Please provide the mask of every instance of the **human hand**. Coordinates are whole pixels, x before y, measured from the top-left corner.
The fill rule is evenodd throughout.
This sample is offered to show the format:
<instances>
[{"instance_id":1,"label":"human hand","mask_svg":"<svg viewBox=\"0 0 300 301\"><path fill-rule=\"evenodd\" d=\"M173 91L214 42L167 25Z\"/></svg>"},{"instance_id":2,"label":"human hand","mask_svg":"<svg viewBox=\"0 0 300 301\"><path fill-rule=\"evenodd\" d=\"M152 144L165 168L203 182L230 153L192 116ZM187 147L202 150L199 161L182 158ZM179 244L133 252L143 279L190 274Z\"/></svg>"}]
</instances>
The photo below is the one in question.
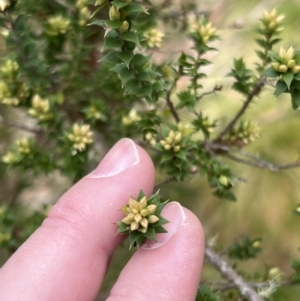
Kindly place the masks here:
<instances>
[{"instance_id":1,"label":"human hand","mask_svg":"<svg viewBox=\"0 0 300 301\"><path fill-rule=\"evenodd\" d=\"M65 193L53 207L43 224L15 253L0 270L0 301L86 301L95 299L105 275L109 259L124 237L116 234L117 230L116 222L122 218L121 208L128 202L129 196L137 196L141 188L147 196L152 194L154 183L154 166L147 153L130 139L121 139L110 151L95 170L81 180ZM194 301L199 283L204 253L204 235L198 219L189 210L182 208L176 201L165 205L162 215L170 222L164 226L168 233L157 235L158 242L148 242L139 248L124 268L111 291L108 301L147 301L151 300L162 301Z\"/></svg>"}]
</instances>

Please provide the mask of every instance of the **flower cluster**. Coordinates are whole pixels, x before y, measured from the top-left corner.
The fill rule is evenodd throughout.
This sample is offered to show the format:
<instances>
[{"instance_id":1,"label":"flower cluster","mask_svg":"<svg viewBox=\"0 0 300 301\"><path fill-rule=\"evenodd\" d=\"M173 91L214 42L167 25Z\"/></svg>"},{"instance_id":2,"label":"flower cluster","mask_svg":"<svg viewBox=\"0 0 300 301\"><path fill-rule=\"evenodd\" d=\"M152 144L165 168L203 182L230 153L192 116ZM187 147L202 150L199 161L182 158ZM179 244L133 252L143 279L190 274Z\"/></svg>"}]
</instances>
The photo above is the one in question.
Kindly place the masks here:
<instances>
[{"instance_id":1,"label":"flower cluster","mask_svg":"<svg viewBox=\"0 0 300 301\"><path fill-rule=\"evenodd\" d=\"M171 150L174 152L179 152L181 148L180 145L180 144L182 137L182 133L178 131L174 132L176 131L171 130L168 135L164 140L160 140L160 144L162 145L164 149L168 151Z\"/></svg>"},{"instance_id":2,"label":"flower cluster","mask_svg":"<svg viewBox=\"0 0 300 301\"><path fill-rule=\"evenodd\" d=\"M212 24L204 19L199 20L201 21L195 21L190 24L190 31L193 32L197 32L201 37L203 42L206 43L210 41L215 35L216 31L216 28L212 26Z\"/></svg>"},{"instance_id":3,"label":"flower cluster","mask_svg":"<svg viewBox=\"0 0 300 301\"><path fill-rule=\"evenodd\" d=\"M296 62L294 58L295 54L294 48L291 46L287 51L281 47L278 53L278 56L274 57L274 61L271 65L273 69L277 72L284 73L290 71L294 74L296 74L300 72L300 66L299 64L300 62Z\"/></svg>"},{"instance_id":4,"label":"flower cluster","mask_svg":"<svg viewBox=\"0 0 300 301\"><path fill-rule=\"evenodd\" d=\"M268 32L275 33L273 32L277 33L281 32L284 28L281 26L283 21L285 17L284 15L277 15L277 13L276 9L274 9L270 12L264 11L263 14L261 29Z\"/></svg>"},{"instance_id":5,"label":"flower cluster","mask_svg":"<svg viewBox=\"0 0 300 301\"><path fill-rule=\"evenodd\" d=\"M12 145L12 150L8 151L5 155L2 156L2 161L7 164L13 164L17 163L21 161L23 157L31 153L32 149L32 143L30 139L26 138L18 140L17 140L13 146Z\"/></svg>"},{"instance_id":6,"label":"flower cluster","mask_svg":"<svg viewBox=\"0 0 300 301\"><path fill-rule=\"evenodd\" d=\"M88 1L86 0L77 0L76 5L77 10L78 8L79 18L79 25L82 26L86 25L86 24L90 17L91 13L88 7Z\"/></svg>"},{"instance_id":7,"label":"flower cluster","mask_svg":"<svg viewBox=\"0 0 300 301\"><path fill-rule=\"evenodd\" d=\"M151 132L147 132L149 133L146 133L145 138L150 144L150 145L154 145L156 144L156 140L154 136Z\"/></svg>"},{"instance_id":8,"label":"flower cluster","mask_svg":"<svg viewBox=\"0 0 300 301\"><path fill-rule=\"evenodd\" d=\"M157 208L157 206L153 204L147 206L147 200L145 196L138 202L138 201L131 197L130 197L128 205L127 205L122 209L125 214L128 214L121 221L127 225L129 230L129 226L131 231L135 231L135 230L139 231L143 233L146 233L148 229L148 225L156 222L160 219L154 214Z\"/></svg>"},{"instance_id":9,"label":"flower cluster","mask_svg":"<svg viewBox=\"0 0 300 301\"><path fill-rule=\"evenodd\" d=\"M164 233L167 231L161 226L169 221L163 218L160 214L166 202L162 203L160 197L158 193L154 194L151 198L147 199L143 192L141 191L137 199L130 197L127 205L125 205L122 209L125 215L125 216L121 221L117 223L119 227L119 233L129 234L130 243L130 247L135 246L139 247L146 239L156 240L155 233Z\"/></svg>"},{"instance_id":10,"label":"flower cluster","mask_svg":"<svg viewBox=\"0 0 300 301\"><path fill-rule=\"evenodd\" d=\"M146 40L149 47L151 48L155 48L155 47L159 48L161 47L161 43L164 36L164 33L163 33L159 31L155 28L148 30L144 35L146 36L147 40Z\"/></svg>"},{"instance_id":11,"label":"flower cluster","mask_svg":"<svg viewBox=\"0 0 300 301\"><path fill-rule=\"evenodd\" d=\"M4 62L5 63L1 66L0 71L2 76L8 78L8 79L12 79L14 78L16 74L19 69L19 66L17 62L13 60L9 59Z\"/></svg>"},{"instance_id":12,"label":"flower cluster","mask_svg":"<svg viewBox=\"0 0 300 301\"><path fill-rule=\"evenodd\" d=\"M253 141L260 136L260 128L257 124L250 121L246 121L248 122L241 122L237 128L232 129L229 133L224 139L226 143L233 144L239 147L242 147L248 144Z\"/></svg>"},{"instance_id":13,"label":"flower cluster","mask_svg":"<svg viewBox=\"0 0 300 301\"><path fill-rule=\"evenodd\" d=\"M136 122L141 120L141 118L137 112L137 110L133 109L131 109L127 116L123 116L122 120L122 124L126 126L129 126L135 123Z\"/></svg>"},{"instance_id":14,"label":"flower cluster","mask_svg":"<svg viewBox=\"0 0 300 301\"><path fill-rule=\"evenodd\" d=\"M45 121L50 120L53 118L53 114L51 112L50 103L48 99L42 99L39 94L35 94L33 97L32 102L32 109L31 107L28 111L28 114L34 117L35 117L41 121Z\"/></svg>"},{"instance_id":15,"label":"flower cluster","mask_svg":"<svg viewBox=\"0 0 300 301\"><path fill-rule=\"evenodd\" d=\"M50 36L54 36L63 35L68 31L70 24L71 23L70 20L60 15L56 15L56 16L49 17L46 23L46 30L45 28L46 33Z\"/></svg>"},{"instance_id":16,"label":"flower cluster","mask_svg":"<svg viewBox=\"0 0 300 301\"><path fill-rule=\"evenodd\" d=\"M92 143L93 143L93 141L92 137L93 133L90 129L90 127L91 126L82 124L82 125L76 123L73 125L72 132L67 136L69 140L70 141L71 141L73 145L73 149L76 151L82 152L86 150L88 145Z\"/></svg>"}]
</instances>

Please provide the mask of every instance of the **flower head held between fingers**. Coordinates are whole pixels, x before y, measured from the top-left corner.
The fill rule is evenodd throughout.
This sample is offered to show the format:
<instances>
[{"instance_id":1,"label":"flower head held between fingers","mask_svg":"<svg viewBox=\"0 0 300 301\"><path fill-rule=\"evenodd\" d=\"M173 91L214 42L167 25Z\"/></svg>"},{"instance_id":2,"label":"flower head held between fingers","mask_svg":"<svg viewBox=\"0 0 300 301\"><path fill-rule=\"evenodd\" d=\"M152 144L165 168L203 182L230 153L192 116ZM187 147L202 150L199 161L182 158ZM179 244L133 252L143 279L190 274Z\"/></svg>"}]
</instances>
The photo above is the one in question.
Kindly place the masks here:
<instances>
[{"instance_id":1,"label":"flower head held between fingers","mask_svg":"<svg viewBox=\"0 0 300 301\"><path fill-rule=\"evenodd\" d=\"M150 239L156 241L156 233L164 233L167 231L161 226L169 221L163 218L160 214L163 208L166 204L166 202L162 202L158 193L154 194L151 198L147 199L143 192L141 191L137 199L130 197L127 205L125 205L122 209L125 215L125 216L121 221L117 223L119 227L119 233L123 233L129 235L130 244L130 248L133 246L139 247L146 239Z\"/></svg>"}]
</instances>

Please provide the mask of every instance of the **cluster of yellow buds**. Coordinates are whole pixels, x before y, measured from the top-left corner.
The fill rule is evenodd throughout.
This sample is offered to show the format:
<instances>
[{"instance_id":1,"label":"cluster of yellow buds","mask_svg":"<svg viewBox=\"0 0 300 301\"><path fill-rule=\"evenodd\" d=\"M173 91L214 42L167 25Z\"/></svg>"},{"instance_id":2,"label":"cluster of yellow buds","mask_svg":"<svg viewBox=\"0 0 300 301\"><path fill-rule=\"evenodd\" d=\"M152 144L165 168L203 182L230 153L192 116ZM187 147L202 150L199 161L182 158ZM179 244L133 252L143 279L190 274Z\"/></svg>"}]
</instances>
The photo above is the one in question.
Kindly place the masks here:
<instances>
[{"instance_id":1,"label":"cluster of yellow buds","mask_svg":"<svg viewBox=\"0 0 300 301\"><path fill-rule=\"evenodd\" d=\"M64 35L68 31L71 21L68 19L60 15L55 15L57 16L53 16L49 17L46 23L46 33L50 36Z\"/></svg>"},{"instance_id":2,"label":"cluster of yellow buds","mask_svg":"<svg viewBox=\"0 0 300 301\"><path fill-rule=\"evenodd\" d=\"M285 17L284 15L278 15L276 9L273 9L271 12L263 11L263 15L261 29L266 29L269 31L277 33L281 32L281 31L285 28L281 27L283 21Z\"/></svg>"},{"instance_id":3,"label":"cluster of yellow buds","mask_svg":"<svg viewBox=\"0 0 300 301\"><path fill-rule=\"evenodd\" d=\"M129 126L135 123L136 122L141 120L141 117L140 117L135 109L131 109L127 116L124 116L122 119L122 124L126 126Z\"/></svg>"},{"instance_id":4,"label":"cluster of yellow buds","mask_svg":"<svg viewBox=\"0 0 300 301\"><path fill-rule=\"evenodd\" d=\"M9 0L0 0L0 11L3 11L11 5L11 1Z\"/></svg>"},{"instance_id":5,"label":"cluster of yellow buds","mask_svg":"<svg viewBox=\"0 0 300 301\"><path fill-rule=\"evenodd\" d=\"M77 0L76 5L77 10L78 8L79 18L79 25L82 26L86 25L86 24L89 19L91 15L91 13L88 7L88 1L86 0Z\"/></svg>"},{"instance_id":6,"label":"cluster of yellow buds","mask_svg":"<svg viewBox=\"0 0 300 301\"><path fill-rule=\"evenodd\" d=\"M153 204L148 205L147 198L144 196L139 202L133 198L131 196L128 203L129 204L122 208L122 211L127 215L121 220L124 224L128 225L128 229L132 231L138 231L144 233L146 233L148 229L148 225L155 223L160 219L154 214L158 206Z\"/></svg>"},{"instance_id":7,"label":"cluster of yellow buds","mask_svg":"<svg viewBox=\"0 0 300 301\"><path fill-rule=\"evenodd\" d=\"M155 28L152 29L148 30L144 35L146 36L147 40L146 40L149 47L152 48L156 48L154 47L160 48L161 46L162 40L165 34Z\"/></svg>"},{"instance_id":8,"label":"cluster of yellow buds","mask_svg":"<svg viewBox=\"0 0 300 301\"><path fill-rule=\"evenodd\" d=\"M15 97L12 97L10 89L7 83L3 81L0 81L0 103L10 106L17 106L19 103L19 99Z\"/></svg>"},{"instance_id":9,"label":"cluster of yellow buds","mask_svg":"<svg viewBox=\"0 0 300 301\"><path fill-rule=\"evenodd\" d=\"M29 139L27 138L23 138L25 139L21 139L16 141L17 149L18 153L22 154L26 154L25 155L30 153L31 151L31 143Z\"/></svg>"},{"instance_id":10,"label":"cluster of yellow buds","mask_svg":"<svg viewBox=\"0 0 300 301\"><path fill-rule=\"evenodd\" d=\"M29 87L24 83L20 83L20 84L17 91L17 96L22 99L29 97L30 93Z\"/></svg>"},{"instance_id":11,"label":"cluster of yellow buds","mask_svg":"<svg viewBox=\"0 0 300 301\"><path fill-rule=\"evenodd\" d=\"M11 234L6 232L0 232L0 246L3 242L4 243L10 240L11 238Z\"/></svg>"},{"instance_id":12,"label":"cluster of yellow buds","mask_svg":"<svg viewBox=\"0 0 300 301\"><path fill-rule=\"evenodd\" d=\"M226 136L225 140L232 144L232 143L236 143L241 147L248 144L253 141L260 136L260 128L257 124L250 121L246 122L241 122L238 128L231 130L231 132Z\"/></svg>"},{"instance_id":13,"label":"cluster of yellow buds","mask_svg":"<svg viewBox=\"0 0 300 301\"><path fill-rule=\"evenodd\" d=\"M7 60L6 60L2 66L1 65L0 71L3 76L9 78L9 79L13 79L15 77L17 70L18 72L19 67L18 63L16 61L9 59Z\"/></svg>"},{"instance_id":14,"label":"cluster of yellow buds","mask_svg":"<svg viewBox=\"0 0 300 301\"><path fill-rule=\"evenodd\" d=\"M12 151L8 151L7 153L3 155L1 159L2 161L3 162L7 164L11 164L18 163L20 161L20 157L16 152Z\"/></svg>"},{"instance_id":15,"label":"cluster of yellow buds","mask_svg":"<svg viewBox=\"0 0 300 301\"><path fill-rule=\"evenodd\" d=\"M151 145L155 145L157 143L155 138L153 134L154 133L149 132L147 134L146 132L145 138L150 144Z\"/></svg>"},{"instance_id":16,"label":"cluster of yellow buds","mask_svg":"<svg viewBox=\"0 0 300 301\"><path fill-rule=\"evenodd\" d=\"M195 131L195 129L191 123L185 123L179 122L177 126L178 130L178 131L182 133L182 135L188 135L186 136L192 135Z\"/></svg>"},{"instance_id":17,"label":"cluster of yellow buds","mask_svg":"<svg viewBox=\"0 0 300 301\"><path fill-rule=\"evenodd\" d=\"M206 43L210 41L212 37L214 37L216 32L216 28L210 23L212 22L207 22L206 20L202 18L203 19L191 22L189 28L190 32L198 32L201 37L203 42Z\"/></svg>"},{"instance_id":18,"label":"cluster of yellow buds","mask_svg":"<svg viewBox=\"0 0 300 301\"><path fill-rule=\"evenodd\" d=\"M204 116L202 123L203 127L205 127L206 131L210 133L211 133L215 130L214 129L217 125L215 121L213 121L209 120L209 118L207 115L205 118Z\"/></svg>"},{"instance_id":19,"label":"cluster of yellow buds","mask_svg":"<svg viewBox=\"0 0 300 301\"><path fill-rule=\"evenodd\" d=\"M93 141L92 137L93 133L90 129L90 125L87 125L75 123L72 128L72 132L67 136L69 140L73 143L73 147L75 151L77 151L81 152L86 150L88 145L92 143L93 143Z\"/></svg>"},{"instance_id":20,"label":"cluster of yellow buds","mask_svg":"<svg viewBox=\"0 0 300 301\"><path fill-rule=\"evenodd\" d=\"M287 51L281 47L280 48L278 55L278 61L272 63L271 65L274 70L278 72L285 73L289 71L290 71L294 74L296 74L300 72L300 65L297 65L297 62L294 60L295 52L294 48L291 46Z\"/></svg>"},{"instance_id":21,"label":"cluster of yellow buds","mask_svg":"<svg viewBox=\"0 0 300 301\"><path fill-rule=\"evenodd\" d=\"M94 106L90 106L85 112L86 118L89 119L94 119L98 120L101 119L102 115L100 111Z\"/></svg>"},{"instance_id":22,"label":"cluster of yellow buds","mask_svg":"<svg viewBox=\"0 0 300 301\"><path fill-rule=\"evenodd\" d=\"M161 69L161 73L163 77L163 78L169 81L173 81L175 77L175 73L174 69L170 66L168 65L164 65Z\"/></svg>"},{"instance_id":23,"label":"cluster of yellow buds","mask_svg":"<svg viewBox=\"0 0 300 301\"><path fill-rule=\"evenodd\" d=\"M31 107L28 111L28 114L34 117L35 117L41 121L45 121L50 120L53 118L53 114L51 112L50 107L50 103L48 99L42 99L39 94L35 94L33 97L32 102L32 109Z\"/></svg>"},{"instance_id":24,"label":"cluster of yellow buds","mask_svg":"<svg viewBox=\"0 0 300 301\"><path fill-rule=\"evenodd\" d=\"M180 144L181 142L182 137L182 133L178 131L174 132L175 131L171 130L168 135L164 140L160 140L160 144L162 145L165 150L171 150L175 152L179 152L181 148Z\"/></svg>"},{"instance_id":25,"label":"cluster of yellow buds","mask_svg":"<svg viewBox=\"0 0 300 301\"><path fill-rule=\"evenodd\" d=\"M20 162L20 159L21 161L23 155L25 155L29 154L32 150L32 145L30 139L26 138L18 140L17 140L13 146L13 150L9 151L4 155L2 157L2 161L7 164L12 164Z\"/></svg>"}]
</instances>

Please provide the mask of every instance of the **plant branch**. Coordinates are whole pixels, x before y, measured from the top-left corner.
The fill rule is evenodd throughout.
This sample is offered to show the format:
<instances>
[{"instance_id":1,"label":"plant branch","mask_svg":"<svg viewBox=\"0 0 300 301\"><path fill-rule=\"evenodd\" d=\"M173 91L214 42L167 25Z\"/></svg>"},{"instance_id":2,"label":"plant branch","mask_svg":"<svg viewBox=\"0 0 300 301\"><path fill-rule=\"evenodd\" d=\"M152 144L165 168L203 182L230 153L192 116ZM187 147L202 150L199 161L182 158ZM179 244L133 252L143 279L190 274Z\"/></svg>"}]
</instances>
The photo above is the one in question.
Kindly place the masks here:
<instances>
[{"instance_id":1,"label":"plant branch","mask_svg":"<svg viewBox=\"0 0 300 301\"><path fill-rule=\"evenodd\" d=\"M229 132L233 128L236 123L245 112L253 100L255 96L258 96L262 88L265 84L265 78L260 78L255 85L252 90L248 95L246 100L241 108L236 114L233 118L221 132L214 140L214 142L220 142L223 136Z\"/></svg>"},{"instance_id":2,"label":"plant branch","mask_svg":"<svg viewBox=\"0 0 300 301\"><path fill-rule=\"evenodd\" d=\"M242 296L246 298L250 301L263 301L263 298L259 296L257 292L251 287L251 285L244 281L242 277L237 274L228 263L221 258L212 248L207 246L205 250L205 254L213 266L240 291Z\"/></svg>"},{"instance_id":3,"label":"plant branch","mask_svg":"<svg viewBox=\"0 0 300 301\"><path fill-rule=\"evenodd\" d=\"M197 101L199 101L204 97L208 95L215 94L216 94L216 91L221 91L223 87L221 85L217 85L211 90L203 93L198 96L197 95L197 99L196 97Z\"/></svg>"},{"instance_id":4,"label":"plant branch","mask_svg":"<svg viewBox=\"0 0 300 301\"><path fill-rule=\"evenodd\" d=\"M3 124L5 126L12 127L23 130L24 131L30 132L31 133L38 134L41 132L38 130L36 130L23 125L21 125L10 123L5 121L0 118L0 124Z\"/></svg>"},{"instance_id":5,"label":"plant branch","mask_svg":"<svg viewBox=\"0 0 300 301\"><path fill-rule=\"evenodd\" d=\"M176 85L178 79L176 78L173 83L169 90L167 91L166 100L168 106L172 115L176 122L177 123L181 122L180 121L180 119L176 110L171 100L171 94Z\"/></svg>"}]
</instances>

